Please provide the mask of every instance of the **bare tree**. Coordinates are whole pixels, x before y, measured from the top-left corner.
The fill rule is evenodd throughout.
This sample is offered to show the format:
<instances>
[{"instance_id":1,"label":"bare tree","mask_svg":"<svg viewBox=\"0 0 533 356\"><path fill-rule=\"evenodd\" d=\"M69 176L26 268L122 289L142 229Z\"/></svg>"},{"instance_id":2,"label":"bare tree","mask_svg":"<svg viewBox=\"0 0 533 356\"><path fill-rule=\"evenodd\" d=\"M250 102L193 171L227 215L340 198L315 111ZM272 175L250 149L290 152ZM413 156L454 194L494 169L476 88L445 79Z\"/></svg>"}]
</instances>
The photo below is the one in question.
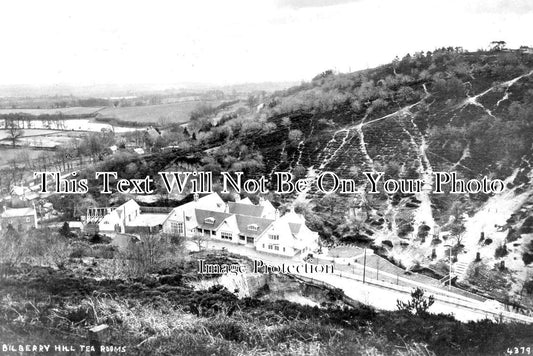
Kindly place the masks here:
<instances>
[{"instance_id":1,"label":"bare tree","mask_svg":"<svg viewBox=\"0 0 533 356\"><path fill-rule=\"evenodd\" d=\"M505 49L506 43L505 41L493 41L489 44L491 45L491 49L494 50L499 51Z\"/></svg>"},{"instance_id":2,"label":"bare tree","mask_svg":"<svg viewBox=\"0 0 533 356\"><path fill-rule=\"evenodd\" d=\"M141 276L152 273L165 266L174 264L176 258L179 258L179 244L172 243L168 235L156 233L144 233L139 236L139 241L133 241L129 243L124 256L127 261L127 265L128 269L127 274L134 276Z\"/></svg>"},{"instance_id":3,"label":"bare tree","mask_svg":"<svg viewBox=\"0 0 533 356\"><path fill-rule=\"evenodd\" d=\"M8 120L6 123L7 128L8 136L12 143L12 146L15 147L18 140L22 137L24 132L18 125L14 120Z\"/></svg>"},{"instance_id":4,"label":"bare tree","mask_svg":"<svg viewBox=\"0 0 533 356\"><path fill-rule=\"evenodd\" d=\"M198 247L199 251L201 251L204 247L205 244L208 239L205 235L198 232L195 232L192 238L192 240Z\"/></svg>"}]
</instances>

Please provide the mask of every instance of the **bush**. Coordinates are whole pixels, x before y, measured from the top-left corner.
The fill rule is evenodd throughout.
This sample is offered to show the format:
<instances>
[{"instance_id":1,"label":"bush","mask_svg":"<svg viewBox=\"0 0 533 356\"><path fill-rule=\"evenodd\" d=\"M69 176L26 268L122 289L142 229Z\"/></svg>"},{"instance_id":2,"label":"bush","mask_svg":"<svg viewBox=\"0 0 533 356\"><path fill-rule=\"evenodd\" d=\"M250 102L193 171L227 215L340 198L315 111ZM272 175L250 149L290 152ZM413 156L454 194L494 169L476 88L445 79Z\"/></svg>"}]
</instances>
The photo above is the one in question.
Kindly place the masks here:
<instances>
[{"instance_id":1,"label":"bush","mask_svg":"<svg viewBox=\"0 0 533 356\"><path fill-rule=\"evenodd\" d=\"M402 311L406 311L412 313L419 316L427 314L428 309L434 304L434 297L431 295L427 298L424 297L424 292L421 288L417 288L411 292L411 300L406 303L397 299L397 306L398 310Z\"/></svg>"},{"instance_id":2,"label":"bush","mask_svg":"<svg viewBox=\"0 0 533 356\"><path fill-rule=\"evenodd\" d=\"M516 229L510 228L507 235L506 240L508 242L513 242L520 238L520 234L515 230Z\"/></svg>"},{"instance_id":3,"label":"bush","mask_svg":"<svg viewBox=\"0 0 533 356\"><path fill-rule=\"evenodd\" d=\"M383 245L388 247L391 248L393 247L393 243L389 240L383 240L382 243Z\"/></svg>"},{"instance_id":4,"label":"bush","mask_svg":"<svg viewBox=\"0 0 533 356\"><path fill-rule=\"evenodd\" d=\"M0 239L0 260L8 266L17 266L23 263L32 263L57 266L61 268L67 260L71 251L71 247L67 240L56 231L48 229L34 229L24 233L18 233L13 229L8 227L3 233Z\"/></svg>"},{"instance_id":5,"label":"bush","mask_svg":"<svg viewBox=\"0 0 533 356\"><path fill-rule=\"evenodd\" d=\"M90 242L93 244L107 244L111 242L111 238L107 237L108 236L98 234L94 234L90 239Z\"/></svg>"},{"instance_id":6,"label":"bush","mask_svg":"<svg viewBox=\"0 0 533 356\"><path fill-rule=\"evenodd\" d=\"M524 222L520 228L520 233L524 234L533 233L533 216L529 216Z\"/></svg>"},{"instance_id":7,"label":"bush","mask_svg":"<svg viewBox=\"0 0 533 356\"><path fill-rule=\"evenodd\" d=\"M331 288L333 289L329 289L327 293L327 299L328 297L329 301L334 302L338 300L342 300L344 296L344 293L342 289L336 288Z\"/></svg>"},{"instance_id":8,"label":"bush","mask_svg":"<svg viewBox=\"0 0 533 356\"><path fill-rule=\"evenodd\" d=\"M525 282L523 287L528 294L533 294L533 279L531 279Z\"/></svg>"},{"instance_id":9,"label":"bush","mask_svg":"<svg viewBox=\"0 0 533 356\"><path fill-rule=\"evenodd\" d=\"M62 236L66 238L70 238L75 236L75 234L71 232L68 222L64 222L62 226L59 230L59 234Z\"/></svg>"},{"instance_id":10,"label":"bush","mask_svg":"<svg viewBox=\"0 0 533 356\"><path fill-rule=\"evenodd\" d=\"M495 253L495 258L501 258L507 255L508 255L508 251L505 244L502 244L496 248Z\"/></svg>"},{"instance_id":11,"label":"bush","mask_svg":"<svg viewBox=\"0 0 533 356\"><path fill-rule=\"evenodd\" d=\"M522 259L525 265L528 265L532 263L533 261L533 253L525 252L524 252L522 256Z\"/></svg>"}]
</instances>

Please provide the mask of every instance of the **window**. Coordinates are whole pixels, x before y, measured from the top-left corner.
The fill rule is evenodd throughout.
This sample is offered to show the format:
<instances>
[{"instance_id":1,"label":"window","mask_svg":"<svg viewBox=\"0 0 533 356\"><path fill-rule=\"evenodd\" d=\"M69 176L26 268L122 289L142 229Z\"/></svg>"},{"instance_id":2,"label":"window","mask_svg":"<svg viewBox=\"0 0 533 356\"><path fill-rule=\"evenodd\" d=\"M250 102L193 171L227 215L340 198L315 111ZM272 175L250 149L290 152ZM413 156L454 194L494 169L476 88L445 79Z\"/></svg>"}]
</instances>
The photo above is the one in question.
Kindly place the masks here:
<instances>
[{"instance_id":1,"label":"window","mask_svg":"<svg viewBox=\"0 0 533 356\"><path fill-rule=\"evenodd\" d=\"M279 246L278 245L274 245L274 250L279 251Z\"/></svg>"},{"instance_id":2,"label":"window","mask_svg":"<svg viewBox=\"0 0 533 356\"><path fill-rule=\"evenodd\" d=\"M246 240L245 239L245 236L241 235L239 235L239 239L242 241Z\"/></svg>"},{"instance_id":3,"label":"window","mask_svg":"<svg viewBox=\"0 0 533 356\"><path fill-rule=\"evenodd\" d=\"M283 247L283 252L285 252L285 247Z\"/></svg>"},{"instance_id":4,"label":"window","mask_svg":"<svg viewBox=\"0 0 533 356\"><path fill-rule=\"evenodd\" d=\"M274 247L273 246L269 244L268 246L268 250L269 248L270 250Z\"/></svg>"},{"instance_id":5,"label":"window","mask_svg":"<svg viewBox=\"0 0 533 356\"><path fill-rule=\"evenodd\" d=\"M258 231L259 228L257 224L251 224L247 226L247 229L253 231Z\"/></svg>"},{"instance_id":6,"label":"window","mask_svg":"<svg viewBox=\"0 0 533 356\"><path fill-rule=\"evenodd\" d=\"M171 233L181 235L185 234L184 233L184 224L181 222L171 222Z\"/></svg>"},{"instance_id":7,"label":"window","mask_svg":"<svg viewBox=\"0 0 533 356\"><path fill-rule=\"evenodd\" d=\"M275 241L279 240L279 235L269 235L269 238L272 240L277 240Z\"/></svg>"},{"instance_id":8,"label":"window","mask_svg":"<svg viewBox=\"0 0 533 356\"><path fill-rule=\"evenodd\" d=\"M232 233L230 232L221 232L221 238L224 239L228 240L232 240Z\"/></svg>"},{"instance_id":9,"label":"window","mask_svg":"<svg viewBox=\"0 0 533 356\"><path fill-rule=\"evenodd\" d=\"M212 217L207 217L209 218L204 219L204 223L207 224L214 225L215 221L216 220Z\"/></svg>"},{"instance_id":10,"label":"window","mask_svg":"<svg viewBox=\"0 0 533 356\"><path fill-rule=\"evenodd\" d=\"M254 237L247 237L247 243L253 244L254 242Z\"/></svg>"}]
</instances>

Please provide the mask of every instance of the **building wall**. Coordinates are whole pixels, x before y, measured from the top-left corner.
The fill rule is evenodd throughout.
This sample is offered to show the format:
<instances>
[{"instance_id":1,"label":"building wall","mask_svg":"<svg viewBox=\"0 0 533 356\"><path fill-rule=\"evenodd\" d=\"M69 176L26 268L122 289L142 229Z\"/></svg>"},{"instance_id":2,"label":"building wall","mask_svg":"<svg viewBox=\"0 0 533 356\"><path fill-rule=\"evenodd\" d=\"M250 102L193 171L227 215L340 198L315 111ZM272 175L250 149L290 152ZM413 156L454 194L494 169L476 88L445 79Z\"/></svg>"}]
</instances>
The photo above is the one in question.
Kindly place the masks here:
<instances>
[{"instance_id":1,"label":"building wall","mask_svg":"<svg viewBox=\"0 0 533 356\"><path fill-rule=\"evenodd\" d=\"M281 255L290 256L294 256L297 252L294 248L294 239L287 223L283 223L277 220L256 240L255 245L257 250L259 251ZM272 240L271 235L279 236L277 240ZM274 248L278 245L278 249Z\"/></svg>"},{"instance_id":2,"label":"building wall","mask_svg":"<svg viewBox=\"0 0 533 356\"><path fill-rule=\"evenodd\" d=\"M140 213L140 207L134 200L130 200L108 214L98 223L99 231L110 232L115 232L117 227L119 228L120 232L124 233L126 226L129 222L134 220Z\"/></svg>"},{"instance_id":3,"label":"building wall","mask_svg":"<svg viewBox=\"0 0 533 356\"><path fill-rule=\"evenodd\" d=\"M189 206L185 206L183 207L177 207L169 214L169 218L163 223L162 229L164 233L170 234L174 233L173 228L173 224L183 224L184 229L187 237L193 236L196 228L197 224L193 207Z\"/></svg>"},{"instance_id":4,"label":"building wall","mask_svg":"<svg viewBox=\"0 0 533 356\"><path fill-rule=\"evenodd\" d=\"M217 229L215 235L212 235L212 238L222 241L235 243L239 243L239 236L238 231L239 231L235 216L231 216L226 219ZM231 234L231 240L227 239L228 238L223 238L224 235L227 236L227 234Z\"/></svg>"},{"instance_id":5,"label":"building wall","mask_svg":"<svg viewBox=\"0 0 533 356\"><path fill-rule=\"evenodd\" d=\"M34 215L29 215L27 216L21 216L4 218L0 218L0 223L2 231L8 228L9 223L17 231L27 231L33 229L36 225L36 221Z\"/></svg>"},{"instance_id":6,"label":"building wall","mask_svg":"<svg viewBox=\"0 0 533 356\"><path fill-rule=\"evenodd\" d=\"M222 199L216 194L212 194L201 198L197 201L190 202L175 208L170 212L169 217L163 224L163 232L171 234L172 232L172 223L184 223L187 238L193 236L198 225L196 219L195 209L201 209L221 212L225 210L225 205Z\"/></svg>"}]
</instances>

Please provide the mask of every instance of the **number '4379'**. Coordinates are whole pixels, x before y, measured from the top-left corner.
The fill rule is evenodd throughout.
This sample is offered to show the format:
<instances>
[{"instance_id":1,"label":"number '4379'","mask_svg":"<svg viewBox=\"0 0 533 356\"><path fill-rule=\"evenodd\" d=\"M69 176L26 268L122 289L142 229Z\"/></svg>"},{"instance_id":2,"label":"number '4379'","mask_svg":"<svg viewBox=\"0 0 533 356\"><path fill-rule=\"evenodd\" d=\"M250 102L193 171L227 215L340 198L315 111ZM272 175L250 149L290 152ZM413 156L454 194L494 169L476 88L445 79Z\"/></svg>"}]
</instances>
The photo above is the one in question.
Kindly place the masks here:
<instances>
[{"instance_id":1,"label":"number '4379'","mask_svg":"<svg viewBox=\"0 0 533 356\"><path fill-rule=\"evenodd\" d=\"M527 355L531 354L531 347L514 347L512 348L507 348L507 354L511 355L516 354L527 354Z\"/></svg>"}]
</instances>

